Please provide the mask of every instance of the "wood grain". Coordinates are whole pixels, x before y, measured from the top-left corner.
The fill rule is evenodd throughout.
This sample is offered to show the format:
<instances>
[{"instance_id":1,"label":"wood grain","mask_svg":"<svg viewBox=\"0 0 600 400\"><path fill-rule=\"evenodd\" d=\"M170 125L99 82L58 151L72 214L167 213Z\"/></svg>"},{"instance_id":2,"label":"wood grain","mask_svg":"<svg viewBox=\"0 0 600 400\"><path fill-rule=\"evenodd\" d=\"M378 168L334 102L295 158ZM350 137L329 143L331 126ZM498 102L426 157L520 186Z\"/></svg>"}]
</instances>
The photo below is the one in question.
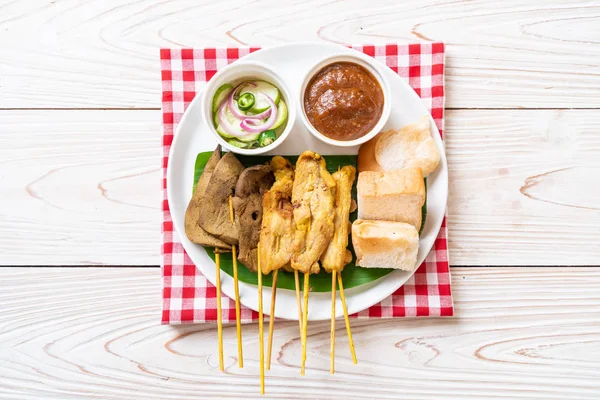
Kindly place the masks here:
<instances>
[{"instance_id":1,"label":"wood grain","mask_svg":"<svg viewBox=\"0 0 600 400\"><path fill-rule=\"evenodd\" d=\"M110 0L93 2L32 0L25 2L4 1L0 8L0 108L104 108L108 107L129 108L160 107L160 82L158 47L236 46L249 44L265 46L303 40L316 40L340 43L377 43L428 40L445 41L448 45L447 71L448 91L447 106L451 108L591 108L600 105L600 32L599 28L600 8L596 1L504 1L501 7L493 0L479 1L411 0L402 2L349 0L344 2L323 0L304 2L256 1L236 0L216 2L212 0L167 2Z\"/></svg>"},{"instance_id":2,"label":"wood grain","mask_svg":"<svg viewBox=\"0 0 600 400\"><path fill-rule=\"evenodd\" d=\"M259 396L257 326L244 326L245 369L237 369L235 325L225 327L226 373L218 372L216 329L211 325L160 327L160 270L156 268L96 268L89 265L157 265L160 261L160 75L157 50L161 47L270 45L309 40L343 43L375 43L444 40L447 44L447 107L454 109L447 113L446 133L450 178L448 212L450 256L452 265L597 265L600 258L600 186L595 181L600 172L600 4L596 1L482 1L409 0L395 3L386 0L308 1L241 0L155 1L0 0L0 265L84 265L88 268L0 268L0 398L8 400L69 399L327 399L598 399L600 392L600 267L514 268L452 268L456 318L352 321L359 365L351 363L343 324L338 323L335 376L329 375L329 323L309 324L307 377L299 377L300 346L296 321L275 324L274 359L267 380L267 396Z\"/></svg>"},{"instance_id":3,"label":"wood grain","mask_svg":"<svg viewBox=\"0 0 600 400\"><path fill-rule=\"evenodd\" d=\"M162 197L160 189L160 111L2 111L0 115L0 179L2 183L0 201L0 264L19 265L120 264L155 265L159 264L160 204Z\"/></svg>"},{"instance_id":4,"label":"wood grain","mask_svg":"<svg viewBox=\"0 0 600 400\"><path fill-rule=\"evenodd\" d=\"M0 175L2 182L0 205L0 265L158 265L160 261L160 142L160 111L0 111ZM600 174L600 111L509 110L462 110L447 112L446 140L450 177L448 212L451 264L459 265L595 265L600 257L600 187L592 179Z\"/></svg>"},{"instance_id":5,"label":"wood grain","mask_svg":"<svg viewBox=\"0 0 600 400\"><path fill-rule=\"evenodd\" d=\"M449 167L449 182L448 217L451 263L457 265L597 265L600 258L600 244L597 239L600 229L600 185L593 183L600 172L600 137L597 133L600 126L600 110L565 111L537 110L533 111L454 111L448 113L446 143Z\"/></svg>"},{"instance_id":6,"label":"wood grain","mask_svg":"<svg viewBox=\"0 0 600 400\"><path fill-rule=\"evenodd\" d=\"M447 319L412 319L353 321L353 332L359 364L353 366L348 350L343 324L338 324L336 375L329 375L329 321L309 324L307 376L299 377L300 346L296 321L276 323L273 366L266 379L267 398L290 399L480 399L484 398L523 399L596 399L600 389L600 297L600 268L457 268L452 270L456 317ZM225 374L218 371L216 331L214 325L169 327L159 325L160 269L44 268L1 268L0 276L0 398L5 399L195 399L204 398L259 399L256 324L244 326L245 368L237 368L235 324L224 329L226 363Z\"/></svg>"}]
</instances>

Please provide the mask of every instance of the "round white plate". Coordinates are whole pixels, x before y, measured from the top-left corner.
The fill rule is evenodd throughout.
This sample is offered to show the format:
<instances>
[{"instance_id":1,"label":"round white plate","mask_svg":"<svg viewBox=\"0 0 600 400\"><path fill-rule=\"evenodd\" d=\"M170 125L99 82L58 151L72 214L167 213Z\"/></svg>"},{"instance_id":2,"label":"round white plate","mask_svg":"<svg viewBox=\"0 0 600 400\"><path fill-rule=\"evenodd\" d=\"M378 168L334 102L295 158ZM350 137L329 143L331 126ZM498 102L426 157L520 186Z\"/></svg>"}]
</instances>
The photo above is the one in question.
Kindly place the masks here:
<instances>
[{"instance_id":1,"label":"round white plate","mask_svg":"<svg viewBox=\"0 0 600 400\"><path fill-rule=\"evenodd\" d=\"M187 240L184 229L184 214L192 194L195 158L199 152L215 150L216 142L201 115L200 89L180 121L171 147L167 172L167 195L175 229L186 251L201 273L214 285L215 279L214 263L202 247ZM261 62L267 65L287 82L293 98L298 98L304 74L320 60L329 55L356 52L351 49L333 44L309 43L299 43L267 48L247 55L242 59ZM420 238L418 265L422 263L429 252L440 229L446 206L448 187L447 165L443 143L431 117L432 134L441 153L440 165L427 179L427 219ZM384 129L396 129L415 122L422 116L429 113L417 95L408 84L388 67L384 69L392 94L392 113ZM412 276L413 272L395 271L377 280L360 286L345 290L346 300L349 313L356 313L379 302L394 292ZM273 155L297 155L306 150L312 150L324 155L331 154L357 154L358 147L341 148L328 145L313 137L303 125L301 119L297 118L293 130L284 143L274 150ZM284 319L297 320L296 298L294 290L278 289L275 316ZM330 318L331 293L313 293L309 297L309 320L325 320ZM254 310L258 309L257 286L240 282L240 299L242 304ZM225 273L221 273L222 292L230 298L234 298L233 278ZM270 311L270 286L263 289L263 310ZM343 315L339 295L336 310L338 317ZM301 104L295 104L299 116Z\"/></svg>"}]
</instances>

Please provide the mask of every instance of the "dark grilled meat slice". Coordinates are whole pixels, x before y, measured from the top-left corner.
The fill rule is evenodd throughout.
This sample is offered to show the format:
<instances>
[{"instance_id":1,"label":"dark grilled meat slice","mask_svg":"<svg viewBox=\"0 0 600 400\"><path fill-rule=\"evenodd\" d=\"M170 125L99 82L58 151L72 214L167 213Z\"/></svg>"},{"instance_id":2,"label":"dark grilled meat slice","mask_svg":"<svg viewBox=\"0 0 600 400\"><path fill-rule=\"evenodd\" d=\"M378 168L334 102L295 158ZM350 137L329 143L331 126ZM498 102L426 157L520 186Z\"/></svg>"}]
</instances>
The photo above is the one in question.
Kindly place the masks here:
<instances>
[{"instance_id":1,"label":"dark grilled meat slice","mask_svg":"<svg viewBox=\"0 0 600 400\"><path fill-rule=\"evenodd\" d=\"M238 259L254 273L257 269L257 249L260 237L260 233L263 213L263 195L271 186L275 180L272 169L269 165L257 165L245 169L240 175L235 190L235 195L233 202L235 212L235 216L239 224L239 250Z\"/></svg>"}]
</instances>

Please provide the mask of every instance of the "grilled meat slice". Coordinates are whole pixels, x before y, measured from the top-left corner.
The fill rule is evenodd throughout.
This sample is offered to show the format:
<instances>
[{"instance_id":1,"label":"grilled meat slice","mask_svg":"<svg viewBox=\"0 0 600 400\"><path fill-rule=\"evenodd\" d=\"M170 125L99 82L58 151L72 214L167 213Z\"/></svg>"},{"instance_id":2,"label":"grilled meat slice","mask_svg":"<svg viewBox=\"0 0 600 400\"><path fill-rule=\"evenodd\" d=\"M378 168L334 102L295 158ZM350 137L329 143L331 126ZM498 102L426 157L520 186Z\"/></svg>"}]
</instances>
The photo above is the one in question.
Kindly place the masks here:
<instances>
[{"instance_id":1,"label":"grilled meat slice","mask_svg":"<svg viewBox=\"0 0 600 400\"><path fill-rule=\"evenodd\" d=\"M275 178L269 165L256 165L243 170L238 179L235 190L235 196L233 199L233 204L235 212L235 217L239 223L239 250L238 259L254 273L257 269L257 249L259 241L263 214L263 206L262 204L264 192L272 186Z\"/></svg>"},{"instance_id":2,"label":"grilled meat slice","mask_svg":"<svg viewBox=\"0 0 600 400\"><path fill-rule=\"evenodd\" d=\"M260 235L261 269L263 274L267 274L273 271L288 265L292 254L292 246L294 238L293 210L291 201L294 173L292 164L285 158L277 156L271 160L270 165L275 176L275 184L263 195L263 214Z\"/></svg>"},{"instance_id":3,"label":"grilled meat slice","mask_svg":"<svg viewBox=\"0 0 600 400\"><path fill-rule=\"evenodd\" d=\"M319 269L318 260L328 246L334 232L334 200L332 191L335 187L335 182L327 170L325 161L323 157L311 151L305 151L297 160L292 195L292 202L294 209L294 241L291 267L302 272L317 273Z\"/></svg>"},{"instance_id":4,"label":"grilled meat slice","mask_svg":"<svg viewBox=\"0 0 600 400\"><path fill-rule=\"evenodd\" d=\"M275 178L270 165L265 164L263 165L257 165L249 167L243 170L238 179L235 189L235 193L236 197L245 198L254 194L263 194L273 185Z\"/></svg>"},{"instance_id":5,"label":"grilled meat slice","mask_svg":"<svg viewBox=\"0 0 600 400\"><path fill-rule=\"evenodd\" d=\"M232 153L226 153L217 164L210 178L209 183L199 207L200 213L200 217L199 224L203 229L227 243L232 245L238 243L239 229L237 221L231 222L230 218L229 203L229 196L234 194L234 190L240 174L244 169L242 165L235 157Z\"/></svg>"},{"instance_id":6,"label":"grilled meat slice","mask_svg":"<svg viewBox=\"0 0 600 400\"><path fill-rule=\"evenodd\" d=\"M356 176L356 169L351 166L346 166L331 175L336 183L335 191L335 207L334 230L334 235L326 250L321 257L321 265L329 274L334 270L341 271L346 264L350 262L352 258L347 258L348 235L350 234L349 223L349 216L352 206L351 190Z\"/></svg>"},{"instance_id":7,"label":"grilled meat slice","mask_svg":"<svg viewBox=\"0 0 600 400\"><path fill-rule=\"evenodd\" d=\"M186 235L190 241L208 247L213 247L225 249L231 249L230 245L206 232L199 224L200 214L200 205L204 196L213 171L221 158L221 146L219 145L214 151L208 161L201 176L198 181L191 199L186 210L184 223Z\"/></svg>"}]
</instances>

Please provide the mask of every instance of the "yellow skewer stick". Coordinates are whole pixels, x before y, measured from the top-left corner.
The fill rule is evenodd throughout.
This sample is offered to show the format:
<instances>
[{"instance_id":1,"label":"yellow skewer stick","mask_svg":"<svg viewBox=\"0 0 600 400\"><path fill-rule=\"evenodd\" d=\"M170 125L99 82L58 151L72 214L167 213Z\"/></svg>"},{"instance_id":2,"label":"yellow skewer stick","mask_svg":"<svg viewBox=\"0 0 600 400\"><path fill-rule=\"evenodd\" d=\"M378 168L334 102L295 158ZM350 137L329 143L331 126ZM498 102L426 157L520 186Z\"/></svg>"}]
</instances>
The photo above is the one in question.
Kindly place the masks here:
<instances>
[{"instance_id":1,"label":"yellow skewer stick","mask_svg":"<svg viewBox=\"0 0 600 400\"><path fill-rule=\"evenodd\" d=\"M220 264L220 254L215 251L216 277L217 306L217 313L218 335L218 341L219 363L220 371L224 371L223 350L222 317L221 296L221 292L220 271L221 273Z\"/></svg>"},{"instance_id":2,"label":"yellow skewer stick","mask_svg":"<svg viewBox=\"0 0 600 400\"><path fill-rule=\"evenodd\" d=\"M277 285L278 270L273 270L272 283L271 304L269 318L270 318L269 325L268 341L267 360L267 370L270 370L272 349L273 336L274 322L275 318L274 314L275 310L276 295Z\"/></svg>"},{"instance_id":3,"label":"yellow skewer stick","mask_svg":"<svg viewBox=\"0 0 600 400\"><path fill-rule=\"evenodd\" d=\"M345 298L343 284L341 274L338 274L338 281L343 310L344 312L344 317L346 326L347 334L349 341L350 348L354 364L357 364L357 360L355 352L355 349L353 341L348 314Z\"/></svg>"},{"instance_id":4,"label":"yellow skewer stick","mask_svg":"<svg viewBox=\"0 0 600 400\"><path fill-rule=\"evenodd\" d=\"M259 315L259 340L260 362L260 386L261 394L265 394L264 373L264 337L263 316L262 281L262 275L260 253L260 244L259 242L257 254L258 260L257 259L258 268L257 272L258 276Z\"/></svg>"},{"instance_id":5,"label":"yellow skewer stick","mask_svg":"<svg viewBox=\"0 0 600 400\"><path fill-rule=\"evenodd\" d=\"M336 318L335 314L336 306L336 272L335 268L332 272L332 294L331 317L331 336L330 340L331 344L330 351L330 374L334 374L335 347L335 334Z\"/></svg>"},{"instance_id":6,"label":"yellow skewer stick","mask_svg":"<svg viewBox=\"0 0 600 400\"><path fill-rule=\"evenodd\" d=\"M301 375L305 375L305 369L307 341L308 307L309 278L310 274L308 271L304 275L304 298L303 317L302 340L302 352L301 371Z\"/></svg>"},{"instance_id":7,"label":"yellow skewer stick","mask_svg":"<svg viewBox=\"0 0 600 400\"><path fill-rule=\"evenodd\" d=\"M303 317L301 301L300 288L299 278L299 274L298 270L294 270L295 285L296 293L297 305L298 313L298 317L300 333L302 336Z\"/></svg>"},{"instance_id":8,"label":"yellow skewer stick","mask_svg":"<svg viewBox=\"0 0 600 400\"><path fill-rule=\"evenodd\" d=\"M243 357L242 342L241 319L241 311L239 291L238 269L237 258L237 250L235 245L232 245L233 272L234 278L235 305L236 311L236 327L237 331L238 351L238 360L239 368L243 368ZM233 224L234 222L234 213L232 197L230 194L229 199L229 203L230 219Z\"/></svg>"}]
</instances>

